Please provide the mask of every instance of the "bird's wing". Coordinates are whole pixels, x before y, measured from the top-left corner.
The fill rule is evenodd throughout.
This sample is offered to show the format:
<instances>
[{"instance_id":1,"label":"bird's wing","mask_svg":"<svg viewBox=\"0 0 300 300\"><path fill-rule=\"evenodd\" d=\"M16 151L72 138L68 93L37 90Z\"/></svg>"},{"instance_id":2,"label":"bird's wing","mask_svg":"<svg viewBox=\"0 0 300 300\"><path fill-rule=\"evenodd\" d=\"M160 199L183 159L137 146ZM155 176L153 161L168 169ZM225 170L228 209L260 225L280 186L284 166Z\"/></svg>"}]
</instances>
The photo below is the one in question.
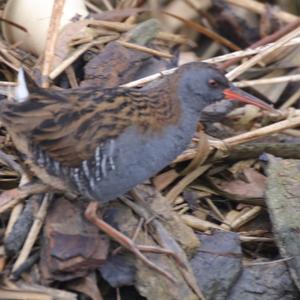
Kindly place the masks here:
<instances>
[{"instance_id":1,"label":"bird's wing","mask_svg":"<svg viewBox=\"0 0 300 300\"><path fill-rule=\"evenodd\" d=\"M79 91L73 90L66 92L59 91L39 90L32 93L27 101L20 103L12 103L6 102L1 105L0 119L7 128L16 135L26 136L34 145L38 145L43 150L52 158L64 165L74 167L80 165L81 161L88 159L93 155L98 145L102 145L115 138L137 120L136 111L130 101L130 93L125 90L118 89L98 91L94 89L85 88Z\"/></svg>"}]
</instances>

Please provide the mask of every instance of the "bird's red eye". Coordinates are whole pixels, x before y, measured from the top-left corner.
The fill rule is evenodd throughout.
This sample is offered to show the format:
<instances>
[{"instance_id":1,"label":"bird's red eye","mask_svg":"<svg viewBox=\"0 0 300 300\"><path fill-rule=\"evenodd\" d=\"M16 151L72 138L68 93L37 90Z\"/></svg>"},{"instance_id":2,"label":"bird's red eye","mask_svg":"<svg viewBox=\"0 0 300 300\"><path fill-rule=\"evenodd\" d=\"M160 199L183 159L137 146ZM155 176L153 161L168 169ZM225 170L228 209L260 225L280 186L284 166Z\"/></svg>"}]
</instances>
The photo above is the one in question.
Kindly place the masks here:
<instances>
[{"instance_id":1,"label":"bird's red eye","mask_svg":"<svg viewBox=\"0 0 300 300\"><path fill-rule=\"evenodd\" d=\"M208 82L210 86L215 87L219 86L218 85L218 82L216 80L212 79L211 78Z\"/></svg>"}]
</instances>

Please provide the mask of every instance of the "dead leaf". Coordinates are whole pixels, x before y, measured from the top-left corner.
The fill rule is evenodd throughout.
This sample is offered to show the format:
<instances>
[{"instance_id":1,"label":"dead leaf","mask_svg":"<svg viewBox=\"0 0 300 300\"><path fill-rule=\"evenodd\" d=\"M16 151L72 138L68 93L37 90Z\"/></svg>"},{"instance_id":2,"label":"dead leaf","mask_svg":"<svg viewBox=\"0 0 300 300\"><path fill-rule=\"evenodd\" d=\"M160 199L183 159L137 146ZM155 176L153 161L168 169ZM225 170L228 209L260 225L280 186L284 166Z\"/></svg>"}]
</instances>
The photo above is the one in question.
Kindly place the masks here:
<instances>
[{"instance_id":1,"label":"dead leaf","mask_svg":"<svg viewBox=\"0 0 300 300\"><path fill-rule=\"evenodd\" d=\"M42 246L40 264L41 269L44 279L49 280L68 280L86 275L89 271L97 269L101 263L105 261L108 253L109 241L104 235L98 233L98 229L83 218L82 209L79 207L63 198L58 198L53 204L48 214L44 228L44 237L42 241Z\"/></svg>"},{"instance_id":2,"label":"dead leaf","mask_svg":"<svg viewBox=\"0 0 300 300\"><path fill-rule=\"evenodd\" d=\"M264 198L264 194L266 189L266 177L254 169L252 168L248 168L243 171L243 174L246 180L246 181L239 179L234 179L230 181L221 179L216 177L209 177L209 181L218 189L218 192L233 200L238 200L248 202L246 201L253 200L253 201L257 200L261 203Z\"/></svg>"}]
</instances>

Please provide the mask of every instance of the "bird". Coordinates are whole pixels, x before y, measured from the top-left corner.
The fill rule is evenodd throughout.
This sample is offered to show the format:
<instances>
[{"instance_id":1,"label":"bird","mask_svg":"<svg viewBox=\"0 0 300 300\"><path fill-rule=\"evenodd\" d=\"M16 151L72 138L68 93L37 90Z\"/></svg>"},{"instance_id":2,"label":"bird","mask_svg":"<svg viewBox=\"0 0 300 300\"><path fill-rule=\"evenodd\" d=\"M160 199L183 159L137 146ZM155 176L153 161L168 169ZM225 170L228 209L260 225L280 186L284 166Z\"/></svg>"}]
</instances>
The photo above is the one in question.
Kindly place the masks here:
<instances>
[{"instance_id":1,"label":"bird","mask_svg":"<svg viewBox=\"0 0 300 300\"><path fill-rule=\"evenodd\" d=\"M73 89L59 90L52 88L44 89L36 87L28 92L23 72L19 72L20 88L12 98L0 102L0 120L7 130L18 150L34 174L46 184L60 191L74 191L90 201L85 214L87 218L112 238L134 253L148 265L162 273L166 273L151 262L140 250L138 245L97 216L97 208L117 198L151 177L170 164L189 144L194 134L203 109L207 106L223 99L234 100L250 104L270 111L274 109L259 99L237 88L229 82L222 72L213 66L202 62L193 62L181 66L172 74L164 77L142 88L127 88L117 87L106 89L100 89L96 87L82 87Z\"/></svg>"}]
</instances>

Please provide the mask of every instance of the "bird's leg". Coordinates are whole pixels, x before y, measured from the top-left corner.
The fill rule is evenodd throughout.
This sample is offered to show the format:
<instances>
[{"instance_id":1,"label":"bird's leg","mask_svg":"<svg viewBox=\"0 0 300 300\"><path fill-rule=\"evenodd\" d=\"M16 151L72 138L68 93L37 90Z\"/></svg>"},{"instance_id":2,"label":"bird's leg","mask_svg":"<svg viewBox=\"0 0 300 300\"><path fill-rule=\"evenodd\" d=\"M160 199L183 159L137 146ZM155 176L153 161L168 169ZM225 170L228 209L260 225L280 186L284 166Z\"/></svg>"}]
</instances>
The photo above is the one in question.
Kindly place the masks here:
<instances>
[{"instance_id":1,"label":"bird's leg","mask_svg":"<svg viewBox=\"0 0 300 300\"><path fill-rule=\"evenodd\" d=\"M132 240L97 216L98 203L94 201L95 202L90 202L85 211L85 216L87 219L110 237L116 241L122 246L136 255L140 259L150 268L156 271L166 277L173 282L176 282L173 276L149 260L146 256L142 254L142 251L159 253L163 253L172 255L174 253L168 250L153 246L144 246L136 245Z\"/></svg>"},{"instance_id":2,"label":"bird's leg","mask_svg":"<svg viewBox=\"0 0 300 300\"><path fill-rule=\"evenodd\" d=\"M127 199L126 197L120 197L121 200L128 206L138 215L145 219L146 221L147 219L146 224L149 224L152 220L157 218L162 219L162 217L153 212L149 205L142 197L141 198L137 192L133 188L132 193L137 201L140 202L140 205ZM139 249L144 252L148 252L161 253L166 254L173 257L178 264L182 267L186 269L186 266L182 259L173 251L162 247L139 245ZM150 210L153 215L149 215L149 210Z\"/></svg>"},{"instance_id":3,"label":"bird's leg","mask_svg":"<svg viewBox=\"0 0 300 300\"><path fill-rule=\"evenodd\" d=\"M145 221L144 218L140 218L140 219L133 235L131 239L134 243L136 239L137 238L140 231ZM123 249L122 246L120 246L113 251L113 255L116 255L117 254Z\"/></svg>"},{"instance_id":4,"label":"bird's leg","mask_svg":"<svg viewBox=\"0 0 300 300\"><path fill-rule=\"evenodd\" d=\"M156 246L146 245L134 245L142 252L159 253L168 255L173 257L176 261L181 267L186 268L186 267L182 261L177 255L177 254L172 251L165 248L160 247ZM134 243L140 231L142 226L145 221L144 218L141 218L141 220L138 225L131 239L130 240ZM119 247L118 248L114 250L113 254L116 254L123 248ZM147 224L149 221L149 220L145 223ZM151 217L154 218L156 217Z\"/></svg>"}]
</instances>

